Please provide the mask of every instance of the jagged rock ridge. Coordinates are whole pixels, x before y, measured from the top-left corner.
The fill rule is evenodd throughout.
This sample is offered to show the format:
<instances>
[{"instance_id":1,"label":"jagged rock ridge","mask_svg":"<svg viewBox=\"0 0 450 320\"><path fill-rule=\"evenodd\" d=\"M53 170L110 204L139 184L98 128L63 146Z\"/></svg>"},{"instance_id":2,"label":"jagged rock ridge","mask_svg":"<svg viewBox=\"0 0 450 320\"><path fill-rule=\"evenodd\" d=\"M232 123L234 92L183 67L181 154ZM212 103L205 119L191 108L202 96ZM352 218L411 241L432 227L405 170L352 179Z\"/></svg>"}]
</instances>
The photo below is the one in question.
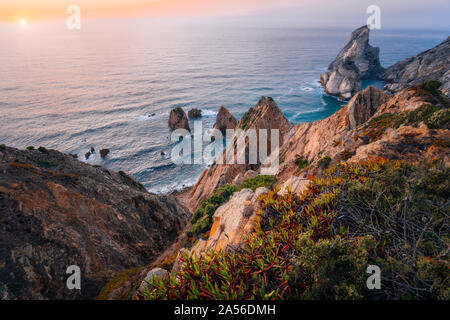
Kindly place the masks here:
<instances>
[{"instance_id":1,"label":"jagged rock ridge","mask_svg":"<svg viewBox=\"0 0 450 320\"><path fill-rule=\"evenodd\" d=\"M384 76L385 81L389 83L386 87L386 89L392 92L397 92L407 87L434 80L442 83L440 90L450 98L450 36L447 39L437 46L433 48L421 53L414 57L403 60L386 69Z\"/></svg>"}]
</instances>

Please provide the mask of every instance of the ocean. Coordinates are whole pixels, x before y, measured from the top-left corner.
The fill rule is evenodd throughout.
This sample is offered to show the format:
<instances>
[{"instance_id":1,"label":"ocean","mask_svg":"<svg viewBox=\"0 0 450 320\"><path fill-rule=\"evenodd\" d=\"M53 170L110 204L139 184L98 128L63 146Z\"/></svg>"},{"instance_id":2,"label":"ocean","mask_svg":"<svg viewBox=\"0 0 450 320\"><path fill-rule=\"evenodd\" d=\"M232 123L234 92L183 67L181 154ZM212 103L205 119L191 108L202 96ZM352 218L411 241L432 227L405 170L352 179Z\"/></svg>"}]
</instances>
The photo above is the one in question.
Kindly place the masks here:
<instances>
[{"instance_id":1,"label":"ocean","mask_svg":"<svg viewBox=\"0 0 450 320\"><path fill-rule=\"evenodd\" d=\"M175 165L170 161L172 145L167 121L172 107L181 106L187 111L194 107L203 110L203 126L208 129L213 126L218 109L222 105L229 109L238 119L264 95L273 97L287 118L293 123L310 122L327 117L342 107L343 103L324 94L318 80L347 40L352 29L319 29L281 28L159 23L142 20L100 20L83 23L81 31L68 31L63 23L18 25L0 24L0 144L21 148L42 146L77 155L84 162L84 154L93 146L98 151L86 162L131 174L151 192L162 193L194 184L206 166L200 165ZM448 36L448 31L375 30L371 34L371 44L381 48L381 63L385 67L437 45ZM103 147L112 151L104 160L100 159L98 152ZM383 84L364 82L379 86Z\"/></svg>"}]
</instances>

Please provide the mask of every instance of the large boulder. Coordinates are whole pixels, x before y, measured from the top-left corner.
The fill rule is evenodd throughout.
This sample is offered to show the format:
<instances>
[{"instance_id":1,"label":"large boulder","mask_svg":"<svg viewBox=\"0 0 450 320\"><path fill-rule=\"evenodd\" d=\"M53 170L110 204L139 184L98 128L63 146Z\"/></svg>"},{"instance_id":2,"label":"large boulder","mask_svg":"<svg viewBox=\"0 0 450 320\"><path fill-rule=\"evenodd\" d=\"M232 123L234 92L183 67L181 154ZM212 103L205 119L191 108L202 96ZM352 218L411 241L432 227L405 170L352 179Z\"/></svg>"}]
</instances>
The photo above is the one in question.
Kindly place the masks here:
<instances>
[{"instance_id":1,"label":"large boulder","mask_svg":"<svg viewBox=\"0 0 450 320\"><path fill-rule=\"evenodd\" d=\"M379 48L373 47L369 44L369 34L370 30L366 25L353 31L343 49L341 50L336 58L330 65L327 72L321 75L320 82L325 88L326 93L345 99L351 98L361 88L360 79L381 79L384 70L381 66L379 59Z\"/></svg>"},{"instance_id":2,"label":"large boulder","mask_svg":"<svg viewBox=\"0 0 450 320\"><path fill-rule=\"evenodd\" d=\"M138 295L143 295L148 287L148 285L150 282L159 278L163 278L167 276L168 275L168 271L160 268L157 268L150 270L140 284L138 289L137 292Z\"/></svg>"},{"instance_id":3,"label":"large boulder","mask_svg":"<svg viewBox=\"0 0 450 320\"><path fill-rule=\"evenodd\" d=\"M245 236L252 232L257 219L257 214L259 206L258 200L259 196L270 191L265 188L259 188L254 192L249 189L244 189L234 194L229 201L218 208L214 214L213 219L213 224L206 240L201 239L197 243L191 250L190 253L195 253L199 255L209 250L237 249L243 242Z\"/></svg>"},{"instance_id":4,"label":"large boulder","mask_svg":"<svg viewBox=\"0 0 450 320\"><path fill-rule=\"evenodd\" d=\"M237 124L237 120L234 117L225 107L221 106L217 115L215 125L214 123L214 128L219 130L224 131L228 129L235 129Z\"/></svg>"},{"instance_id":5,"label":"large boulder","mask_svg":"<svg viewBox=\"0 0 450 320\"><path fill-rule=\"evenodd\" d=\"M385 88L392 92L397 92L407 87L431 81L438 81L442 84L439 89L450 98L450 36L447 39L437 46L433 48L421 53L414 57L403 60L386 69L384 76L385 81L390 83Z\"/></svg>"},{"instance_id":6,"label":"large boulder","mask_svg":"<svg viewBox=\"0 0 450 320\"><path fill-rule=\"evenodd\" d=\"M190 131L190 129L188 119L185 112L184 111L181 107L177 107L173 109L172 109L170 113L168 124L169 126L172 130L183 129Z\"/></svg>"}]
</instances>

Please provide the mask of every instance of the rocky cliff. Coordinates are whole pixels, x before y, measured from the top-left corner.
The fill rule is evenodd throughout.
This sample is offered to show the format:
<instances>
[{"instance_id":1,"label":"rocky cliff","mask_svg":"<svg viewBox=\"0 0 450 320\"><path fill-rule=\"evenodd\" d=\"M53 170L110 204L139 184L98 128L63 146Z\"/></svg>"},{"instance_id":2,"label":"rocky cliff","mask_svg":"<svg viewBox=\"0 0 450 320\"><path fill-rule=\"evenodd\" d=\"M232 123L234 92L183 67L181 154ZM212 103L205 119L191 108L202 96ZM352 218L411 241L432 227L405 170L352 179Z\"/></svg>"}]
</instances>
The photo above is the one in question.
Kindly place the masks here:
<instances>
[{"instance_id":1,"label":"rocky cliff","mask_svg":"<svg viewBox=\"0 0 450 320\"><path fill-rule=\"evenodd\" d=\"M414 57L403 60L386 69L384 76L385 81L389 83L386 87L390 92L396 92L410 86L432 81L438 81L442 84L439 89L450 98L450 36L447 39L437 46L431 49L421 53Z\"/></svg>"},{"instance_id":2,"label":"rocky cliff","mask_svg":"<svg viewBox=\"0 0 450 320\"><path fill-rule=\"evenodd\" d=\"M369 34L370 30L366 25L352 32L347 42L334 61L330 65L327 72L321 75L320 82L325 88L326 93L339 97L344 100L350 98L361 89L361 79L376 79L381 78L383 71L379 59L379 48L372 47L369 43Z\"/></svg>"},{"instance_id":3,"label":"rocky cliff","mask_svg":"<svg viewBox=\"0 0 450 320\"><path fill-rule=\"evenodd\" d=\"M146 289L133 297L152 299L287 299L362 299L433 298L448 299L448 259L444 257L447 249L444 238L449 227L446 215L448 211L448 181L450 162L450 101L443 95L425 85L405 89L392 96L372 87L358 92L345 107L326 119L289 128L283 136L280 159L282 164L277 177L277 189L239 189L214 211L212 227L196 241L192 248L180 250L173 266L167 266L173 277L169 278L158 269L145 271L148 277L153 277L153 271L160 273L160 282L141 283ZM366 266L371 263L382 264L384 272L384 289L374 293L366 290ZM207 194L207 179L195 187ZM244 123L252 123L258 114L251 111L252 116ZM443 273L435 273L428 268L433 264ZM431 244L435 247L434 254L423 246ZM441 218L433 218L432 210L438 210ZM430 240L423 240L424 231L430 234ZM397 283L400 276L405 283Z\"/></svg>"},{"instance_id":4,"label":"rocky cliff","mask_svg":"<svg viewBox=\"0 0 450 320\"><path fill-rule=\"evenodd\" d=\"M2 146L0 152L0 282L3 297L24 299L82 299L95 298L104 284L114 275L127 269L145 265L155 260L176 238L190 218L190 214L174 197L149 194L144 187L122 172L116 172L82 163L68 155L42 148L38 150L20 150ZM81 290L67 290L66 285L66 268L72 264L81 268Z\"/></svg>"},{"instance_id":5,"label":"rocky cliff","mask_svg":"<svg viewBox=\"0 0 450 320\"><path fill-rule=\"evenodd\" d=\"M242 130L280 128L280 169L276 177L259 176L260 165L214 165L203 173L185 201L194 214L196 232L184 248L161 264L173 277L167 277L166 271L149 266L130 281L134 298L161 299L343 299L379 298L386 299L409 298L448 298L448 264L446 238L448 230L448 180L450 161L450 101L439 87L433 80L448 73L448 65L443 63L439 72L413 86L396 87L393 94L371 87L359 91L359 81L364 78L380 78L384 75L378 57L378 49L368 45L369 29L362 27L353 32L348 42L321 80L328 92L349 100L348 104L327 119L291 126L271 98L263 98L243 116L236 127ZM366 291L366 267L373 261L383 264L385 289L376 293ZM408 73L408 64L403 63L385 74L395 74L393 82ZM156 277L161 281L148 283L142 280ZM442 55L442 48L438 48L429 54ZM422 239L424 232L431 236L426 240ZM260 181L271 181L266 185L260 186ZM434 69L432 61L425 62ZM439 212L436 219L431 212ZM404 283L398 284L400 277Z\"/></svg>"},{"instance_id":6,"label":"rocky cliff","mask_svg":"<svg viewBox=\"0 0 450 320\"><path fill-rule=\"evenodd\" d=\"M214 164L202 174L200 178L191 191L188 206L193 212L198 207L202 200L209 196L215 189L225 184L230 183L240 174L245 174L246 170L259 170L260 163L252 165L250 164L238 164L234 165L218 164ZM239 122L236 127L244 130L253 129L279 129L280 145L284 143L286 134L290 130L291 125L282 113L273 99L262 97L255 107L251 108L242 118ZM268 134L268 153L271 149L270 140L270 134Z\"/></svg>"}]
</instances>

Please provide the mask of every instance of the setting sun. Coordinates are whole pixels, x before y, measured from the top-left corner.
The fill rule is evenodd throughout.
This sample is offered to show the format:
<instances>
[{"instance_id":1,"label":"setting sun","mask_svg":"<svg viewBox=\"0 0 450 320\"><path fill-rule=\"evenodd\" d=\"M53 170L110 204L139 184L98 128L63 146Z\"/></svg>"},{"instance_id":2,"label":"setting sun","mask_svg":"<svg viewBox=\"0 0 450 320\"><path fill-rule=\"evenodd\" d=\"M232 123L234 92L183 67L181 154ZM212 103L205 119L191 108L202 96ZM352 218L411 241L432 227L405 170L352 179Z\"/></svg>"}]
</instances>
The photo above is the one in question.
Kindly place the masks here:
<instances>
[{"instance_id":1,"label":"setting sun","mask_svg":"<svg viewBox=\"0 0 450 320\"><path fill-rule=\"evenodd\" d=\"M20 22L21 25L27 25L27 20L25 19L21 19Z\"/></svg>"}]
</instances>

